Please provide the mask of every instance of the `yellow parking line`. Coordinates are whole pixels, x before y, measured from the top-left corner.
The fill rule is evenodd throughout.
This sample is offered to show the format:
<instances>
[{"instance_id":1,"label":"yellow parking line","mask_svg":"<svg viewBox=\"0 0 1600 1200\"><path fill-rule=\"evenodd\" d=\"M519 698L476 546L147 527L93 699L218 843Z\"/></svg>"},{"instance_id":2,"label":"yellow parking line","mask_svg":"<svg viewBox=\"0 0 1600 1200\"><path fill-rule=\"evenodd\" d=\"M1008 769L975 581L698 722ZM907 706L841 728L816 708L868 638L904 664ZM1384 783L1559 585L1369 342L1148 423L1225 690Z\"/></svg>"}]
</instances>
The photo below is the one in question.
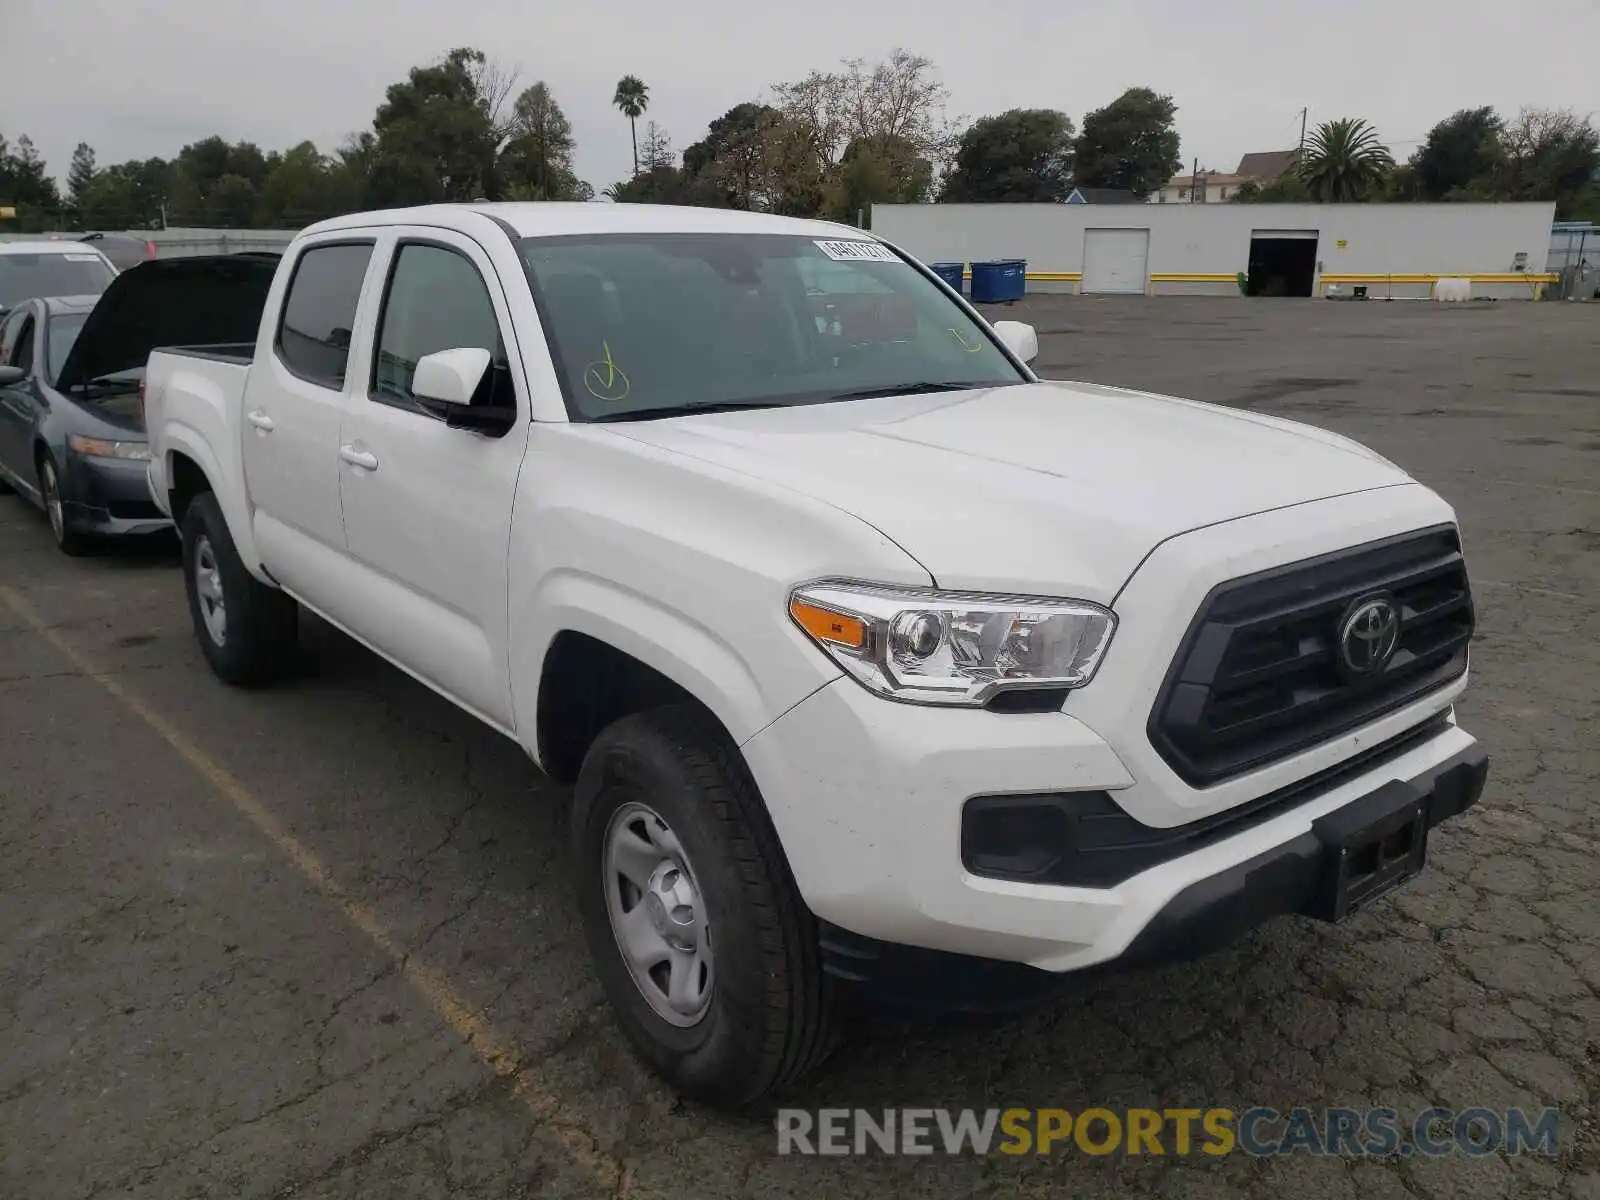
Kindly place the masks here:
<instances>
[{"instance_id":1,"label":"yellow parking line","mask_svg":"<svg viewBox=\"0 0 1600 1200\"><path fill-rule=\"evenodd\" d=\"M575 1163L615 1196L625 1195L628 1181L620 1164L597 1147L595 1135L580 1122L564 1115L561 1100L530 1070L519 1065L508 1044L481 1012L470 1004L441 973L411 957L368 906L348 894L326 865L240 782L113 677L95 668L84 656L44 622L36 610L13 589L0 584L0 599L35 633L154 732L252 824L372 943L396 963L399 971L450 1029L459 1035L490 1070L513 1083L512 1092L538 1122L554 1133Z\"/></svg>"}]
</instances>

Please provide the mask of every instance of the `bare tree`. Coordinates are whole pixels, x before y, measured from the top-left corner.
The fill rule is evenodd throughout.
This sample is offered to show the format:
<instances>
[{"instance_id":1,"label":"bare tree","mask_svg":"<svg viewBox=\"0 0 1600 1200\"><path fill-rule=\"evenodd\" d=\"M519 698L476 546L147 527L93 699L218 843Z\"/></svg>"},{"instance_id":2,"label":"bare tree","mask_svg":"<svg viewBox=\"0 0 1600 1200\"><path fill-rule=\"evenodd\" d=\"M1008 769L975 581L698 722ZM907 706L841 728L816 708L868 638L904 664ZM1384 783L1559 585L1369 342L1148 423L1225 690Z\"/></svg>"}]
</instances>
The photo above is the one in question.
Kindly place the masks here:
<instances>
[{"instance_id":1,"label":"bare tree","mask_svg":"<svg viewBox=\"0 0 1600 1200\"><path fill-rule=\"evenodd\" d=\"M641 171L647 172L663 168L671 168L676 164L670 137L666 130L652 120L648 124L640 147L639 164Z\"/></svg>"},{"instance_id":2,"label":"bare tree","mask_svg":"<svg viewBox=\"0 0 1600 1200\"><path fill-rule=\"evenodd\" d=\"M774 88L779 107L792 119L809 129L816 149L828 169L838 166L847 147L858 140L904 141L936 165L948 160L958 136L956 124L945 115L949 93L931 59L896 48L886 60L870 65L861 59L844 60L838 72L814 72L800 80Z\"/></svg>"},{"instance_id":3,"label":"bare tree","mask_svg":"<svg viewBox=\"0 0 1600 1200\"><path fill-rule=\"evenodd\" d=\"M472 81L478 100L489 120L494 140L497 146L514 133L515 114L508 104L521 76L521 69L485 57L471 67Z\"/></svg>"}]
</instances>

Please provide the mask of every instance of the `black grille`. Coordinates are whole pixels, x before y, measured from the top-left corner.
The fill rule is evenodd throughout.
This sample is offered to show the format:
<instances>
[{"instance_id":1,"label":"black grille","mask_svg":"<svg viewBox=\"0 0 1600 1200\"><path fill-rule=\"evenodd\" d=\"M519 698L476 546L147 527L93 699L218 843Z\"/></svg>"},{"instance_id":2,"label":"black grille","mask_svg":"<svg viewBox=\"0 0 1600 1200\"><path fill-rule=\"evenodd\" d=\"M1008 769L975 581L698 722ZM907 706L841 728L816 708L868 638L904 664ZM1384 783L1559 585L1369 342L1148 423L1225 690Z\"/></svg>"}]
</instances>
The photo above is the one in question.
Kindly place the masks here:
<instances>
[{"instance_id":1,"label":"black grille","mask_svg":"<svg viewBox=\"0 0 1600 1200\"><path fill-rule=\"evenodd\" d=\"M1220 585L1206 599L1185 638L1152 713L1148 732L1158 753L1190 785L1207 786L1292 755L1369 722L1444 685L1465 671L1475 614L1456 529L1442 526L1282 567ZM1386 667L1363 678L1341 670L1337 643L1341 623L1355 602L1382 595L1393 601L1401 614L1398 644Z\"/></svg>"}]
</instances>

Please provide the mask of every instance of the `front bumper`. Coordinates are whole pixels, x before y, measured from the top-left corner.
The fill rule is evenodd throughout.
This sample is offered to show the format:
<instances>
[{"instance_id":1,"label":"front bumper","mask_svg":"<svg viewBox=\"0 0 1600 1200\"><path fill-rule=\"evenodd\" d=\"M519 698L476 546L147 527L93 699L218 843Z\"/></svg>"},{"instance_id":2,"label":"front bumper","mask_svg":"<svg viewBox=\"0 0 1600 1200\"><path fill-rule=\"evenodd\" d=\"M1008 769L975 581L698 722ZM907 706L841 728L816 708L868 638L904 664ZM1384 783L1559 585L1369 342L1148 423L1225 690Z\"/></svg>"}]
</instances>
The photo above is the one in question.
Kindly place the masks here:
<instances>
[{"instance_id":1,"label":"front bumper","mask_svg":"<svg viewBox=\"0 0 1600 1200\"><path fill-rule=\"evenodd\" d=\"M1191 883L1169 899L1119 954L1090 968L1055 974L1028 965L883 942L824 923L822 946L824 970L874 999L900 1008L939 1011L996 1012L1019 1009L1067 991L1084 988L1110 974L1194 959L1220 949L1266 921L1289 914L1333 921L1339 861L1322 826L1372 807L1397 808L1420 802L1428 830L1467 809L1480 798L1487 775L1487 753L1474 745L1400 785L1392 781L1326 815L1310 829L1270 849Z\"/></svg>"},{"instance_id":2,"label":"front bumper","mask_svg":"<svg viewBox=\"0 0 1600 1200\"><path fill-rule=\"evenodd\" d=\"M147 475L148 461L92 458L70 453L66 460L63 484L63 509L69 528L81 533L103 536L139 535L158 532L171 527L171 522L152 501Z\"/></svg>"},{"instance_id":3,"label":"front bumper","mask_svg":"<svg viewBox=\"0 0 1600 1200\"><path fill-rule=\"evenodd\" d=\"M843 678L813 694L743 745L744 753L765 798L803 898L839 946L856 939L1028 966L1036 973L1076 972L1118 959L1145 957L1155 934L1194 904L1195 889L1217 889L1219 879L1250 879L1240 912L1299 911L1295 895L1253 898L1259 879L1241 866L1292 847L1322 819L1394 780L1428 780L1478 753L1474 739L1455 725L1447 694L1430 697L1387 716L1355 737L1375 755L1346 770L1300 770L1317 780L1281 803L1254 809L1219 835L1188 842L1176 837L1177 851L1109 886L1070 886L977 876L962 865L962 813L972 797L1096 791L1120 800L1134 781L1116 752L1086 724L1066 712L1031 714L933 709L887 702ZM1188 938L1196 926L1185 917L1179 939ZM1438 820L1457 811L1441 801Z\"/></svg>"}]
</instances>

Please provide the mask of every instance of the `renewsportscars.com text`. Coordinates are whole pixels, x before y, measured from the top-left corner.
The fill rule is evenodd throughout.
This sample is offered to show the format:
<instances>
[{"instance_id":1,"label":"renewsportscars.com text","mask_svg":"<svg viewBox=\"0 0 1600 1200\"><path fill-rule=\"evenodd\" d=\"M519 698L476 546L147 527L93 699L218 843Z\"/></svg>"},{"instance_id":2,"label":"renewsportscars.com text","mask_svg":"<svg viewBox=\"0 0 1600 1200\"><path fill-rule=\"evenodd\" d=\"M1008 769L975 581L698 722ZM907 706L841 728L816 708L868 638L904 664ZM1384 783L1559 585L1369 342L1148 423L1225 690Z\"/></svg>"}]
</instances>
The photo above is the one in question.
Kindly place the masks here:
<instances>
[{"instance_id":1,"label":"renewsportscars.com text","mask_svg":"<svg viewBox=\"0 0 1600 1200\"><path fill-rule=\"evenodd\" d=\"M1430 1108L1405 1121L1395 1109L1296 1108L1285 1114L1265 1106L1238 1111L1222 1108L1125 1109L1090 1108L1075 1112L1059 1108L964 1110L913 1108L871 1111L859 1109L779 1110L775 1121L778 1154L861 1155L870 1153L912 1155L1046 1155L1054 1153L1221 1156L1240 1152L1257 1157L1303 1153L1314 1156L1376 1157L1511 1154L1556 1155L1559 1111Z\"/></svg>"}]
</instances>

